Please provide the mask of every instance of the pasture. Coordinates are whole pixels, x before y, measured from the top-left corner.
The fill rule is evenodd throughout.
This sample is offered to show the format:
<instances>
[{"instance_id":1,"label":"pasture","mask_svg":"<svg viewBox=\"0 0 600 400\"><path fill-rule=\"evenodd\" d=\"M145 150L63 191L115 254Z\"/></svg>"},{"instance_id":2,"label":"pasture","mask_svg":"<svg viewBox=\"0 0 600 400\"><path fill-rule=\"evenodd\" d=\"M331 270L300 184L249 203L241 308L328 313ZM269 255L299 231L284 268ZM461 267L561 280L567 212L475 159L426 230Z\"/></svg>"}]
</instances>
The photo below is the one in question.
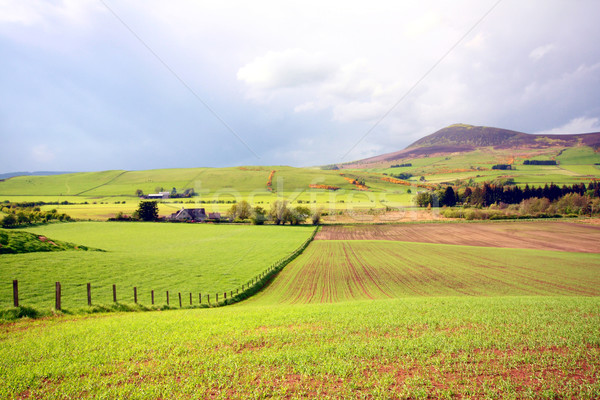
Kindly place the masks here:
<instances>
[{"instance_id":1,"label":"pasture","mask_svg":"<svg viewBox=\"0 0 600 400\"><path fill-rule=\"evenodd\" d=\"M161 201L160 215L166 216L182 207L205 207L208 211L225 213L233 202L246 200L251 204L268 208L275 200L283 199L294 205L306 205L331 211L355 210L359 212L369 212L391 208L411 207L422 176L429 185L461 179L482 182L502 178L512 178L518 184L543 185L547 183L568 184L585 182L600 178L600 169L593 164L600 161L600 156L588 147L567 149L561 153L556 149L528 150L512 155L488 147L472 152L447 156L435 156L409 160L411 167L391 168L387 165L380 168L329 170L314 168L296 168L284 166L249 166L222 168L193 168L134 171L119 170L44 176L21 176L0 181L0 201L25 202L41 201L56 203L69 202L73 204L54 204L43 206L45 210L56 208L78 219L106 220L119 212L130 214L136 209L139 199L135 194L138 189L147 194L175 189L180 194L192 188L197 194L191 198L174 198ZM412 186L388 182L384 174L408 173L413 175L409 181ZM561 165L551 166L522 165L523 159L557 159ZM508 171L491 170L493 164L515 161L515 169ZM364 181L368 190L363 190L351 183L353 179ZM329 190L322 187L332 187L338 190Z\"/></svg>"},{"instance_id":2,"label":"pasture","mask_svg":"<svg viewBox=\"0 0 600 400\"><path fill-rule=\"evenodd\" d=\"M119 302L133 303L133 286L137 287L140 303L150 305L150 291L155 290L157 304L165 304L167 290L172 291L171 303L175 302L175 293L192 294L196 305L199 293L212 294L234 289L266 269L273 263L291 253L312 234L314 227L295 227L232 225L81 222L33 227L27 230L53 239L105 250L101 252L66 251L49 253L1 254L0 275L0 307L12 306L12 280L19 280L21 304L47 310L54 306L54 283L60 280L63 290L63 307L70 309L87 306L86 282L92 284L93 300L95 304L112 303L112 283L117 285Z\"/></svg>"}]
</instances>

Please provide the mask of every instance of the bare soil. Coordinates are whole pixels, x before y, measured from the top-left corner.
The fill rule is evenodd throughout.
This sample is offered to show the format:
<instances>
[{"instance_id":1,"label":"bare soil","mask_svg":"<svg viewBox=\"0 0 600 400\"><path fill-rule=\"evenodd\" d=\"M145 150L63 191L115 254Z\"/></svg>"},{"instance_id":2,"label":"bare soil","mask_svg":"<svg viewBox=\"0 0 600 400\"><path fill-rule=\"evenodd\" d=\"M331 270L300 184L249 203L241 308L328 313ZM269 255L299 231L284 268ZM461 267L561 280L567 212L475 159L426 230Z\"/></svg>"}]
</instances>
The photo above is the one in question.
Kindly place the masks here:
<instances>
[{"instance_id":1,"label":"bare soil","mask_svg":"<svg viewBox=\"0 0 600 400\"><path fill-rule=\"evenodd\" d=\"M577 222L532 221L528 222L463 223L432 223L410 224L368 225L348 225L324 226L316 236L314 240L383 240L475 246L508 248L516 248L550 250L592 253L600 253L600 225L575 223Z\"/></svg>"}]
</instances>

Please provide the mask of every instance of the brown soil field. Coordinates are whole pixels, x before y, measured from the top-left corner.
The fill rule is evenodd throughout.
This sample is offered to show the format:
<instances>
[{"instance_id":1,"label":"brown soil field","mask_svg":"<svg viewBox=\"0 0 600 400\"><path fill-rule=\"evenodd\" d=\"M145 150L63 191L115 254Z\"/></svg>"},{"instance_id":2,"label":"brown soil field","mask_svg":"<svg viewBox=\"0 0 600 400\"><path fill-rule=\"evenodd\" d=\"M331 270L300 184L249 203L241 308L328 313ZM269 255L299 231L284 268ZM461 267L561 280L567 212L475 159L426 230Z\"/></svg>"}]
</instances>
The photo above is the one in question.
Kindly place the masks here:
<instances>
[{"instance_id":1,"label":"brown soil field","mask_svg":"<svg viewBox=\"0 0 600 400\"><path fill-rule=\"evenodd\" d=\"M461 245L491 247L535 249L575 252L600 253L600 225L583 224L572 222L532 221L528 222L461 223L432 223L410 224L368 225L349 225L323 226L314 240L383 240Z\"/></svg>"}]
</instances>

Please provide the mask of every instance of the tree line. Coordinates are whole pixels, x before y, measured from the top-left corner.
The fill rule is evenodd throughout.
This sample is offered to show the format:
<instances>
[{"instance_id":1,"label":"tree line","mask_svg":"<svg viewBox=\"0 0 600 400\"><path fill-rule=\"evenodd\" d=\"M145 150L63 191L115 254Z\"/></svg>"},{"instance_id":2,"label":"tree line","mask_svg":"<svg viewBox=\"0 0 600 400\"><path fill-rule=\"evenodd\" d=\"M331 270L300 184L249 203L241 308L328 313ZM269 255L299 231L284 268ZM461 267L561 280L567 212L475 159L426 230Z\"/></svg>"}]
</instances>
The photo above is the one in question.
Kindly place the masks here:
<instances>
[{"instance_id":1,"label":"tree line","mask_svg":"<svg viewBox=\"0 0 600 400\"><path fill-rule=\"evenodd\" d=\"M522 201L534 198L545 198L552 202L569 194L577 194L581 196L600 197L600 181L592 181L587 186L583 183L570 185L559 186L555 184L546 185L537 187L526 185L522 188L515 185L507 185L486 183L472 187L467 187L456 190L451 186L433 191L421 192L417 194L416 199L417 205L423 207L429 206L433 207L437 206L441 207L446 206L450 207L460 204L478 207L488 207L494 204L504 203L505 204L520 204Z\"/></svg>"},{"instance_id":2,"label":"tree line","mask_svg":"<svg viewBox=\"0 0 600 400\"><path fill-rule=\"evenodd\" d=\"M24 227L32 225L43 224L55 221L70 221L73 219L70 216L64 213L60 213L55 209L48 211L42 211L39 206L28 207L24 207L14 204L8 204L2 208L2 212L6 214L0 221L0 226L4 228L9 228Z\"/></svg>"},{"instance_id":3,"label":"tree line","mask_svg":"<svg viewBox=\"0 0 600 400\"><path fill-rule=\"evenodd\" d=\"M312 210L308 207L302 206L291 207L286 200L277 200L271 204L271 208L267 210L260 206L251 207L247 201L243 200L233 205L232 205L228 212L228 217L231 222L242 222L248 220L253 224L258 225L263 225L267 220L277 225L282 225L288 223L291 225L298 225L303 223L310 217L312 225L319 225L321 216L321 209L316 209Z\"/></svg>"}]
</instances>

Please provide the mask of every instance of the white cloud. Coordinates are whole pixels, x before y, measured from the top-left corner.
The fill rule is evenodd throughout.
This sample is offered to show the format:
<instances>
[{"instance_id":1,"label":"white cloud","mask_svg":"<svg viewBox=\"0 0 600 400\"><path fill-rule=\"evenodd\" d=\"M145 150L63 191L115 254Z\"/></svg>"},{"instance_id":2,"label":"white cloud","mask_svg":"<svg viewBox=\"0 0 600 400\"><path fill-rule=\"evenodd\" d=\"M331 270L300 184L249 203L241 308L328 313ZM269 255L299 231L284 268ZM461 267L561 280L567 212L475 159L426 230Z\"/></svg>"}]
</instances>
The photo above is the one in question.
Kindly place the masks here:
<instances>
[{"instance_id":1,"label":"white cloud","mask_svg":"<svg viewBox=\"0 0 600 400\"><path fill-rule=\"evenodd\" d=\"M409 37L417 37L429 32L435 28L440 24L441 20L440 16L434 13L429 12L407 23L404 30L405 34Z\"/></svg>"},{"instance_id":2,"label":"white cloud","mask_svg":"<svg viewBox=\"0 0 600 400\"><path fill-rule=\"evenodd\" d=\"M279 52L269 51L266 55L256 58L250 63L240 68L237 74L238 79L253 87L260 89L275 89L297 87L319 83L329 78L336 71L337 66L325 57L324 53L312 53L299 49L289 49Z\"/></svg>"},{"instance_id":3,"label":"white cloud","mask_svg":"<svg viewBox=\"0 0 600 400\"><path fill-rule=\"evenodd\" d=\"M16 23L28 26L39 24L48 24L55 19L60 19L62 23L69 22L75 25L86 25L90 20L90 15L95 12L106 10L98 2L91 0L63 0L55 2L50 2L42 0L23 1L21 0L0 0L0 23Z\"/></svg>"},{"instance_id":4,"label":"white cloud","mask_svg":"<svg viewBox=\"0 0 600 400\"><path fill-rule=\"evenodd\" d=\"M369 102L356 102L343 103L338 105L333 108L333 119L340 122L361 121L372 121L381 117L389 110L390 106L386 107L383 103L375 101Z\"/></svg>"},{"instance_id":5,"label":"white cloud","mask_svg":"<svg viewBox=\"0 0 600 400\"><path fill-rule=\"evenodd\" d=\"M596 132L600 132L600 119L598 118L579 117L573 119L561 126L548 130L535 133L538 134L575 134Z\"/></svg>"},{"instance_id":6,"label":"white cloud","mask_svg":"<svg viewBox=\"0 0 600 400\"><path fill-rule=\"evenodd\" d=\"M44 144L41 144L36 146L31 149L31 155L36 162L43 163L51 162L56 158L55 153Z\"/></svg>"},{"instance_id":7,"label":"white cloud","mask_svg":"<svg viewBox=\"0 0 600 400\"><path fill-rule=\"evenodd\" d=\"M478 49L482 48L485 44L486 40L486 36L481 32L478 32L473 38L469 40L465 43L465 47L474 49Z\"/></svg>"},{"instance_id":8,"label":"white cloud","mask_svg":"<svg viewBox=\"0 0 600 400\"><path fill-rule=\"evenodd\" d=\"M556 46L553 44L548 44L536 48L530 52L529 56L532 60L537 61L544 57L547 54L554 50Z\"/></svg>"}]
</instances>

